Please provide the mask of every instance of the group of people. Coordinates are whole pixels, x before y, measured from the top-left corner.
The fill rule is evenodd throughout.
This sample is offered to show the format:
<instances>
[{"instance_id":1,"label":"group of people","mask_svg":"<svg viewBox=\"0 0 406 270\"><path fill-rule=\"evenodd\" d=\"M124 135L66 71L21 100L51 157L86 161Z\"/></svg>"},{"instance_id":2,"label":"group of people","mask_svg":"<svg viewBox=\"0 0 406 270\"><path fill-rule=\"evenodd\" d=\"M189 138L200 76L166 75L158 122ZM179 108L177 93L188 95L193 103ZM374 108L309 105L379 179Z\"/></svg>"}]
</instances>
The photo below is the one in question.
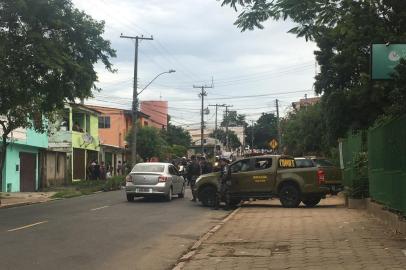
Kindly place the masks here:
<instances>
[{"instance_id":1,"label":"group of people","mask_svg":"<svg viewBox=\"0 0 406 270\"><path fill-rule=\"evenodd\" d=\"M102 161L101 160L100 165L97 160L92 160L94 161L90 162L87 168L87 179L90 180L105 180L108 178L112 177L114 174L114 169L112 165L108 162L106 164ZM126 172L126 161L122 162L118 161L115 172L116 175L124 175Z\"/></svg>"},{"instance_id":2,"label":"group of people","mask_svg":"<svg viewBox=\"0 0 406 270\"><path fill-rule=\"evenodd\" d=\"M191 189L193 191L195 186L196 180L200 175L218 171L220 174L219 182L220 180L220 188L216 194L216 198L214 204L214 209L218 209L221 201L225 201L226 205L225 209L228 209L230 200L229 191L229 183L227 180L227 176L225 172L225 166L229 163L228 159L219 157L217 156L215 161L214 166L203 156L198 156L192 155L189 160L184 157L178 162L173 162L176 167L177 165L179 172L187 179L187 184ZM196 202L196 194L193 192L192 193L193 198L190 200Z\"/></svg>"}]
</instances>

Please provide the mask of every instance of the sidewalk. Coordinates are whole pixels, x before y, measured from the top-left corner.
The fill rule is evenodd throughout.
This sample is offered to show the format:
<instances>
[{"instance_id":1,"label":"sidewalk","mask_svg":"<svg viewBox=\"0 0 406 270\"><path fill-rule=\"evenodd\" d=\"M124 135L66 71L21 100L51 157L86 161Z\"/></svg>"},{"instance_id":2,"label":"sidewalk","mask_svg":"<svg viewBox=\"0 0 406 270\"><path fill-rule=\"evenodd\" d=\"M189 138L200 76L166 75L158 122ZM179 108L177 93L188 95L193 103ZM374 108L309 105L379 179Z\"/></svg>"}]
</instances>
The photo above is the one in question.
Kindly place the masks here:
<instances>
[{"instance_id":1,"label":"sidewalk","mask_svg":"<svg viewBox=\"0 0 406 270\"><path fill-rule=\"evenodd\" d=\"M186 270L205 269L309 269L313 270L320 269L406 269L406 239L404 235L396 235L387 229L376 219L361 210L351 210L344 207L342 199L335 197L322 200L320 205L314 208L302 208L286 209L281 207L278 200L256 201L243 207L197 249L195 254L181 268Z\"/></svg>"},{"instance_id":2,"label":"sidewalk","mask_svg":"<svg viewBox=\"0 0 406 270\"><path fill-rule=\"evenodd\" d=\"M17 206L27 205L32 204L44 202L51 200L51 197L57 192L19 192L17 193L1 193L0 199L1 201L0 208L7 208Z\"/></svg>"}]
</instances>

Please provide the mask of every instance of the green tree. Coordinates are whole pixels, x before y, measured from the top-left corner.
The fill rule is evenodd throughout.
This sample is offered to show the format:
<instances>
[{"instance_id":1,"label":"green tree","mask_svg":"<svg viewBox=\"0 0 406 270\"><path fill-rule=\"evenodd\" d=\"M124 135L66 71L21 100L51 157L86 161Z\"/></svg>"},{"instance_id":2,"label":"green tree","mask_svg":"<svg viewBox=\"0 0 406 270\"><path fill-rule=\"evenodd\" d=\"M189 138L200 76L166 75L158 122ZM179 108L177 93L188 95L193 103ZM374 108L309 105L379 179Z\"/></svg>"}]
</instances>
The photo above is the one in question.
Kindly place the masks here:
<instances>
[{"instance_id":1,"label":"green tree","mask_svg":"<svg viewBox=\"0 0 406 270\"><path fill-rule=\"evenodd\" d=\"M325 131L321 108L321 104L315 104L315 105L302 108L298 111L289 113L288 116L281 121L281 127L283 138L283 144L289 154L297 155L319 155L326 150L323 146Z\"/></svg>"},{"instance_id":2,"label":"green tree","mask_svg":"<svg viewBox=\"0 0 406 270\"><path fill-rule=\"evenodd\" d=\"M192 139L188 131L179 126L176 126L169 123L167 127L167 130L164 131L164 135L166 140L169 145L178 145L183 146L187 148L190 146Z\"/></svg>"},{"instance_id":3,"label":"green tree","mask_svg":"<svg viewBox=\"0 0 406 270\"><path fill-rule=\"evenodd\" d=\"M246 141L251 143L252 128L254 132L254 148L266 149L269 148L269 142L273 139L277 139L277 120L276 116L272 113L263 113L259 118L254 126L255 127L249 126L246 130Z\"/></svg>"},{"instance_id":4,"label":"green tree","mask_svg":"<svg viewBox=\"0 0 406 270\"><path fill-rule=\"evenodd\" d=\"M137 134L137 150L138 154L143 160L147 160L153 157L158 157L163 160L167 159L170 152L170 147L167 142L166 142L162 133L160 130L154 127L146 126L142 127L139 127ZM126 139L129 144L130 148L132 144L132 129L127 135Z\"/></svg>"},{"instance_id":5,"label":"green tree","mask_svg":"<svg viewBox=\"0 0 406 270\"><path fill-rule=\"evenodd\" d=\"M244 31L263 27L262 23L270 19L279 20L290 19L297 24L289 32L316 42L319 49L315 54L320 67L320 73L316 76L315 89L317 94L323 94L321 106L326 124L327 139L329 144L336 144L337 138L344 136L349 129L360 129L368 127L383 114L397 114L405 111L398 108L404 107L404 99L395 98L404 93L406 86L402 85L406 70L399 68L394 76L395 80L386 82L372 82L369 77L370 59L370 44L376 42L382 43L406 39L406 6L403 1L391 0L373 0L369 1L335 0L324 1L304 0L300 1L288 0L222 0L222 5L229 5L235 9L243 8L235 24Z\"/></svg>"},{"instance_id":6,"label":"green tree","mask_svg":"<svg viewBox=\"0 0 406 270\"><path fill-rule=\"evenodd\" d=\"M173 157L181 157L186 156L187 152L187 148L185 146L181 145L172 145L170 151L171 149L171 155L172 153Z\"/></svg>"},{"instance_id":7,"label":"green tree","mask_svg":"<svg viewBox=\"0 0 406 270\"><path fill-rule=\"evenodd\" d=\"M247 126L247 124L245 120L245 115L241 114L238 114L237 111L229 111L226 118L225 113L223 119L220 125L222 126L220 127L226 127L228 121L228 126L231 127L243 126Z\"/></svg>"},{"instance_id":8,"label":"green tree","mask_svg":"<svg viewBox=\"0 0 406 270\"><path fill-rule=\"evenodd\" d=\"M220 129L218 129L208 135L212 138L216 138L224 145L226 145L227 141L227 134L224 130ZM241 145L241 143L238 138L235 132L230 130L229 129L228 134L229 146L234 149L240 147Z\"/></svg>"},{"instance_id":9,"label":"green tree","mask_svg":"<svg viewBox=\"0 0 406 270\"><path fill-rule=\"evenodd\" d=\"M0 116L0 122L2 141L0 145L0 151L2 155L0 159L0 173L3 168L8 143L7 138L11 132L17 128L32 128L39 132L45 132L46 126L42 122L43 116L52 120L55 111L63 109L64 102L73 102L77 99L83 99L91 96L97 80L97 75L93 66L97 62L102 62L109 71L113 71L109 58L115 56L115 51L111 48L110 43L102 37L104 30L104 22L97 22L84 13L74 8L70 0L43 0L39 1L25 0L0 0Z\"/></svg>"}]
</instances>

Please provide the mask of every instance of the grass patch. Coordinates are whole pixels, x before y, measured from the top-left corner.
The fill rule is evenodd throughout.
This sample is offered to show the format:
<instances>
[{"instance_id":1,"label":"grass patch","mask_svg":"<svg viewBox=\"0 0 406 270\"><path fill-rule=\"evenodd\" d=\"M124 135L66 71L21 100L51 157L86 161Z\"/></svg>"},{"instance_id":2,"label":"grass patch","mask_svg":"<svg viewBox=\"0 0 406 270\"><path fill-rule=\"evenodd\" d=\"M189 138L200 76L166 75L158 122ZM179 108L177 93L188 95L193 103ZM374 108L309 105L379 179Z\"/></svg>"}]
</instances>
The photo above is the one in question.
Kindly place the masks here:
<instances>
[{"instance_id":1,"label":"grass patch","mask_svg":"<svg viewBox=\"0 0 406 270\"><path fill-rule=\"evenodd\" d=\"M121 188L121 186L125 184L125 178L122 176L117 176L104 180L90 180L74 181L71 185L62 187L58 187L50 189L49 191L56 191L56 194L53 195L52 198L70 198L85 195L89 195L99 191L108 191L117 190Z\"/></svg>"}]
</instances>

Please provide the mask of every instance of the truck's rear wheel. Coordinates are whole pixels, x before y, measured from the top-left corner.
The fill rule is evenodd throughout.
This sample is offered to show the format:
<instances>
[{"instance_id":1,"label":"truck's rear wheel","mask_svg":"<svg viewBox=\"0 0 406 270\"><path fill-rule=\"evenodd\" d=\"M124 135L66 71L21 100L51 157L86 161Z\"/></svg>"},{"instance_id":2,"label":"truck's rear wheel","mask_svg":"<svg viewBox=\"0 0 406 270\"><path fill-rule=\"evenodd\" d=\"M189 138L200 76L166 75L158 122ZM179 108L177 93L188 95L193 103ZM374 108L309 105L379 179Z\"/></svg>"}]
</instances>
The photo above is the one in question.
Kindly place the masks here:
<instances>
[{"instance_id":1,"label":"truck's rear wheel","mask_svg":"<svg viewBox=\"0 0 406 270\"><path fill-rule=\"evenodd\" d=\"M304 198L302 202L308 207L313 207L317 205L320 201L321 200L321 196L313 196L315 197L310 197L305 199Z\"/></svg>"},{"instance_id":2,"label":"truck's rear wheel","mask_svg":"<svg viewBox=\"0 0 406 270\"><path fill-rule=\"evenodd\" d=\"M283 207L288 208L293 208L298 207L301 201L300 195L300 191L297 186L296 186L292 184L285 184L280 190L279 195L280 201Z\"/></svg>"},{"instance_id":3,"label":"truck's rear wheel","mask_svg":"<svg viewBox=\"0 0 406 270\"><path fill-rule=\"evenodd\" d=\"M203 187L198 193L198 198L204 206L213 207L215 203L217 190L216 189L215 187L209 186L205 186L207 187Z\"/></svg>"}]
</instances>

